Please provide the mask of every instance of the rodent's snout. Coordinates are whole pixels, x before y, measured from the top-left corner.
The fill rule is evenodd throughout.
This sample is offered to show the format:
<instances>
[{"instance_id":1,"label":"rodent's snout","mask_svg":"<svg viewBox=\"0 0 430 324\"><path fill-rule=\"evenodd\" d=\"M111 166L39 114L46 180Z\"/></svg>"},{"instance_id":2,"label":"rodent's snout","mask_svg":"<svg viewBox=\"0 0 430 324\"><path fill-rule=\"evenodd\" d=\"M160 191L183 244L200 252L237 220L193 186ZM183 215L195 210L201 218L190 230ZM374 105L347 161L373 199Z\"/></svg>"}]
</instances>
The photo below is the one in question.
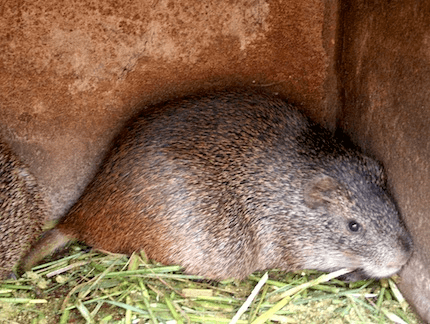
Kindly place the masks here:
<instances>
[{"instance_id":1,"label":"rodent's snout","mask_svg":"<svg viewBox=\"0 0 430 324\"><path fill-rule=\"evenodd\" d=\"M413 242L411 237L407 231L398 234L397 241L395 244L390 245L388 249L387 248L388 246L383 247L381 246L378 252L379 257L377 262L364 262L363 267L366 274L370 277L381 278L385 277L389 277L401 270L401 269L408 261L412 255L413 249Z\"/></svg>"}]
</instances>

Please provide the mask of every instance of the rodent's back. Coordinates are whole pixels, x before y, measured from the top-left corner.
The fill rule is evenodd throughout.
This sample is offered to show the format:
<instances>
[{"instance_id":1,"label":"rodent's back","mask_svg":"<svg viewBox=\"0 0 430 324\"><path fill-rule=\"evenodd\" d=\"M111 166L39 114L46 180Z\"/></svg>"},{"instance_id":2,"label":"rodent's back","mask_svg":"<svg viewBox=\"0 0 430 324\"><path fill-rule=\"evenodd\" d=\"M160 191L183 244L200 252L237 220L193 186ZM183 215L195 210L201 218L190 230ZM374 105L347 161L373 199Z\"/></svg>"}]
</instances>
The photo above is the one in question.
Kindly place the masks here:
<instances>
[{"instance_id":1,"label":"rodent's back","mask_svg":"<svg viewBox=\"0 0 430 324\"><path fill-rule=\"evenodd\" d=\"M99 171L78 202L55 229L66 236L81 240L94 247L115 252L129 253L143 249L149 257L164 263L178 263L184 265L187 271L213 278L242 277L257 269L273 268L294 269L306 267L324 270L334 270L341 267L364 268L372 277L397 271L410 255L410 238L400 223L396 208L378 180L380 167L373 161L350 149L344 147L325 130L311 122L295 109L275 96L265 94L236 92L220 92L209 95L178 100L154 107L138 116L121 132ZM361 236L347 228L352 219L361 226ZM384 219L382 228L372 226L377 216ZM368 198L379 202L373 205L375 210L367 211ZM357 190L369 191L370 197L356 195ZM389 267L382 271L375 264L390 263ZM358 186L351 186L350 180L361 182ZM378 244L386 250L371 247Z\"/></svg>"},{"instance_id":2,"label":"rodent's back","mask_svg":"<svg viewBox=\"0 0 430 324\"><path fill-rule=\"evenodd\" d=\"M307 121L300 113L286 105L284 101L265 95L232 93L216 94L212 96L194 97L169 103L137 117L124 130L117 139L99 172L78 203L58 227L92 246L118 252L129 253L135 250L144 249L148 256L164 263L182 263L191 272L205 273L209 277L243 276L253 268L259 268L259 261L255 258L267 245L261 243L277 233L262 232L264 215L272 215L274 205L290 206L291 202L279 197L279 175L284 172L286 177L293 176L294 172L289 161L296 152L294 139L306 125ZM273 183L272 192L268 195L266 183ZM244 260L240 267L232 264L232 260ZM292 268L298 261L295 257L288 262ZM287 184L281 196L286 196L289 190ZM255 218L255 213L259 213L260 219ZM101 222L109 226L100 226Z\"/></svg>"}]
</instances>

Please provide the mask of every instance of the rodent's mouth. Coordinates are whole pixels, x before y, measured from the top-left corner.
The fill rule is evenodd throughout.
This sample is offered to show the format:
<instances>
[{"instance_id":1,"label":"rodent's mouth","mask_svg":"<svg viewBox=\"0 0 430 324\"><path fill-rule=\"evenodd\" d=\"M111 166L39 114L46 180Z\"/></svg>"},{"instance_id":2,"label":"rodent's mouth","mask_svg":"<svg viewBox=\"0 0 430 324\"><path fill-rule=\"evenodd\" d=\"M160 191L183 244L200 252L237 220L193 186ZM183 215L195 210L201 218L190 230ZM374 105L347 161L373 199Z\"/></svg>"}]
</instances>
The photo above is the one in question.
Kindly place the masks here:
<instances>
[{"instance_id":1,"label":"rodent's mouth","mask_svg":"<svg viewBox=\"0 0 430 324\"><path fill-rule=\"evenodd\" d=\"M390 277L400 271L401 267L401 266L377 266L373 267L369 267L365 269L357 269L352 273L356 272L361 273L362 277L360 280L363 279L373 278L377 279Z\"/></svg>"},{"instance_id":2,"label":"rodent's mouth","mask_svg":"<svg viewBox=\"0 0 430 324\"><path fill-rule=\"evenodd\" d=\"M340 279L344 281L351 282L373 278L378 279L382 278L389 277L398 272L401 269L398 267L380 267L375 271L372 270L374 269L368 269L366 270L362 268L358 268L351 272L340 277Z\"/></svg>"}]
</instances>

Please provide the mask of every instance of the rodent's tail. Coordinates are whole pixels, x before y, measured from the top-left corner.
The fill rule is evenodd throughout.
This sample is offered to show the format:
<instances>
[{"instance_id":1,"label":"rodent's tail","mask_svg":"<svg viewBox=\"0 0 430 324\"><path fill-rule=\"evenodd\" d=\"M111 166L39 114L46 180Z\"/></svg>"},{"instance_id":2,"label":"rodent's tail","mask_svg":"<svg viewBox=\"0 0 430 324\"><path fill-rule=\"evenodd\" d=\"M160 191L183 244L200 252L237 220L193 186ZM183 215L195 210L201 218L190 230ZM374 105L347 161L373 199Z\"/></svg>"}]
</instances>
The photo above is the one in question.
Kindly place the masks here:
<instances>
[{"instance_id":1,"label":"rodent's tail","mask_svg":"<svg viewBox=\"0 0 430 324\"><path fill-rule=\"evenodd\" d=\"M45 257L53 252L58 249L62 247L72 240L72 238L67 236L57 229L53 228L45 233L43 235L31 248L21 261L17 271L22 272L29 271L33 267L40 261Z\"/></svg>"}]
</instances>

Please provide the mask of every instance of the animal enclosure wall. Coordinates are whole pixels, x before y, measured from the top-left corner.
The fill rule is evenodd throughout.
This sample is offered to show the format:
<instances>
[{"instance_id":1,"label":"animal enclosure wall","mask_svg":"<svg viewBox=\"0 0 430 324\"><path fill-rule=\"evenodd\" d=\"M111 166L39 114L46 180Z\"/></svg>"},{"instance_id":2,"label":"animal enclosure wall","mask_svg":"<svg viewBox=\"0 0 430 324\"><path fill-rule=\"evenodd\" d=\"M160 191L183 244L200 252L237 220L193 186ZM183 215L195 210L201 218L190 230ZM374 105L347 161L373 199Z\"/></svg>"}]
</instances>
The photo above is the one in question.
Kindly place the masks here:
<instances>
[{"instance_id":1,"label":"animal enclosure wall","mask_svg":"<svg viewBox=\"0 0 430 324\"><path fill-rule=\"evenodd\" d=\"M3 118L1 133L32 168L34 173L46 187L54 208L54 217L58 217L76 199L93 172L106 146L123 122L142 105L208 88L238 85L262 86L285 94L323 122L334 125L333 106L336 97L333 91L334 72L333 67L335 9L320 1L309 1L305 6L299 1L201 1L121 1L113 3L109 1L71 1L60 3L41 1L8 2L2 5L0 26L2 71L0 82L0 99Z\"/></svg>"}]
</instances>

